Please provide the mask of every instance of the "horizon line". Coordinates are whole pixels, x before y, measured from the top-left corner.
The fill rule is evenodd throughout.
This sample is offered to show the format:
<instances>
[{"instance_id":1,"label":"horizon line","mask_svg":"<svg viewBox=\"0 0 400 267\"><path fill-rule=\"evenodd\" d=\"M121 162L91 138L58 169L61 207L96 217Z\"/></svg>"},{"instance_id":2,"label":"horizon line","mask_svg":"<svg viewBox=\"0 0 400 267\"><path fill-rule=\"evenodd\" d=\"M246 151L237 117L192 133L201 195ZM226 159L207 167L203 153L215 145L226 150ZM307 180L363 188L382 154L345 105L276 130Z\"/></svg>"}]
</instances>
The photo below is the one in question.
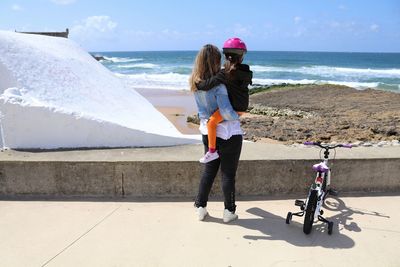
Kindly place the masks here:
<instances>
[{"instance_id":1,"label":"horizon line","mask_svg":"<svg viewBox=\"0 0 400 267\"><path fill-rule=\"evenodd\" d=\"M318 51L312 50L306 51L308 50L251 50L247 52L253 53L251 52L286 52L307 53L356 53L383 54L400 54L400 51L396 52L392 51L389 52L385 51L376 52L372 51L328 51L324 50ZM86 50L90 53L100 53L129 52L196 52L200 50L129 50L99 51L92 51Z\"/></svg>"}]
</instances>

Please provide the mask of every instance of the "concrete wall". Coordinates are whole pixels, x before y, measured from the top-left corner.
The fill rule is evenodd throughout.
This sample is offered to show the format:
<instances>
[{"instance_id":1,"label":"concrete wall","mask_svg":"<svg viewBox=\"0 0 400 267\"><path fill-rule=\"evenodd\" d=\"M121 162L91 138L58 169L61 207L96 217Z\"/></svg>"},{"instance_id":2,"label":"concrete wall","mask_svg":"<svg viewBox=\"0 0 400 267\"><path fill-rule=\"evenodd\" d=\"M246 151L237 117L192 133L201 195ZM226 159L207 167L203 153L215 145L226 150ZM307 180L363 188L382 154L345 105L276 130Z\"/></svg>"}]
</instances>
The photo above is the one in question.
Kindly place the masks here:
<instances>
[{"instance_id":1,"label":"concrete wall","mask_svg":"<svg viewBox=\"0 0 400 267\"><path fill-rule=\"evenodd\" d=\"M0 197L12 197L24 195L35 196L49 196L54 197L77 196L86 197L90 196L101 197L194 197L197 191L202 165L194 161L140 161L118 162L80 162L62 161L58 162L46 161L1 161L0 166ZM286 194L304 194L314 178L314 174L310 167L314 164L316 160L242 160L239 165L236 188L238 196L264 196ZM332 173L332 186L342 192L400 192L400 158L391 158L387 159L339 159L335 160ZM220 175L215 182L212 194L221 196L220 181Z\"/></svg>"},{"instance_id":2,"label":"concrete wall","mask_svg":"<svg viewBox=\"0 0 400 267\"><path fill-rule=\"evenodd\" d=\"M18 32L21 33L29 34L44 35L48 36L57 37L68 38L69 34L69 29L67 28L65 32ZM15 32L17 32L16 30Z\"/></svg>"}]
</instances>

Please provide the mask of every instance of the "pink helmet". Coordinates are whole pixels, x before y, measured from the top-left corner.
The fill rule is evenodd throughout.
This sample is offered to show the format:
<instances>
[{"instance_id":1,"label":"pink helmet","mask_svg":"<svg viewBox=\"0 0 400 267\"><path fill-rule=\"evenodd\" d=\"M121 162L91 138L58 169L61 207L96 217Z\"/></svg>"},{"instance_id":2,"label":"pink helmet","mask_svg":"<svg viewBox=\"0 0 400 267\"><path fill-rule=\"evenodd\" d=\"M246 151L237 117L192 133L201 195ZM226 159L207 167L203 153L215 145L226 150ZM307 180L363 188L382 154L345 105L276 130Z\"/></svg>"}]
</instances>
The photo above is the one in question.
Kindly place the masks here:
<instances>
[{"instance_id":1,"label":"pink helmet","mask_svg":"<svg viewBox=\"0 0 400 267\"><path fill-rule=\"evenodd\" d=\"M229 53L237 54L241 55L247 52L247 48L246 45L240 38L234 37L235 38L230 38L224 42L223 48L223 52L224 54Z\"/></svg>"}]
</instances>

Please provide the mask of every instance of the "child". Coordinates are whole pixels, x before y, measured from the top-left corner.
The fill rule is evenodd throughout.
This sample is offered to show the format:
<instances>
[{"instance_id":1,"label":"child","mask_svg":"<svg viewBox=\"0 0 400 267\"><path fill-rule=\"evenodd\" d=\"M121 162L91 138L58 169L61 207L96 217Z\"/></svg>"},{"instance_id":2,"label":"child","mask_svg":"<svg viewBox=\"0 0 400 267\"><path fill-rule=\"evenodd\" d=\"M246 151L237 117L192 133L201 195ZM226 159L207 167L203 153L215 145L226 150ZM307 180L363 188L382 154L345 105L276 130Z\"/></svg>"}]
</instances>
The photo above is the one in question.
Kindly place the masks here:
<instances>
[{"instance_id":1,"label":"child","mask_svg":"<svg viewBox=\"0 0 400 267\"><path fill-rule=\"evenodd\" d=\"M244 55L247 51L245 43L240 38L230 38L224 43L223 50L225 57L225 61L224 68L216 75L206 80L196 84L198 90L202 90L207 91L222 83L226 85L229 99L234 110L240 115L241 115L247 110L249 102L249 92L248 85L252 83L252 73L248 65L242 63ZM199 161L202 163L206 163L219 158L216 148L216 138L217 124L223 121L223 119L218 109L210 118L207 124L208 136L208 142L209 150Z\"/></svg>"}]
</instances>

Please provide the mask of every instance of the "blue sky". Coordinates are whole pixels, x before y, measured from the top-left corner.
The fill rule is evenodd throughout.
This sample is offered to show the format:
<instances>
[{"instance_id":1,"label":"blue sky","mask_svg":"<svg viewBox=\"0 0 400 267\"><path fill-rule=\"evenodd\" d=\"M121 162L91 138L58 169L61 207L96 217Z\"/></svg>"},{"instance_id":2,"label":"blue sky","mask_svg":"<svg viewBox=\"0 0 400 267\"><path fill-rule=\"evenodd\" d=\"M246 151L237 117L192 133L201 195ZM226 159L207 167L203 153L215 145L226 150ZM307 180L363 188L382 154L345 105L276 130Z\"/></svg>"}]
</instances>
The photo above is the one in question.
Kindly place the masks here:
<instances>
[{"instance_id":1,"label":"blue sky","mask_svg":"<svg viewBox=\"0 0 400 267\"><path fill-rule=\"evenodd\" d=\"M212 43L221 47L225 39L235 36L242 38L250 50L281 51L301 51L400 52L400 0L382 0L378 1L366 0L283 0L278 1L266 0L249 1L225 0L180 1L176 0L116 1L70 0L1 0L0 5L0 30L38 31L61 31L68 27L71 33L69 37L89 51L133 51L156 50L198 50L204 43Z\"/></svg>"}]
</instances>

